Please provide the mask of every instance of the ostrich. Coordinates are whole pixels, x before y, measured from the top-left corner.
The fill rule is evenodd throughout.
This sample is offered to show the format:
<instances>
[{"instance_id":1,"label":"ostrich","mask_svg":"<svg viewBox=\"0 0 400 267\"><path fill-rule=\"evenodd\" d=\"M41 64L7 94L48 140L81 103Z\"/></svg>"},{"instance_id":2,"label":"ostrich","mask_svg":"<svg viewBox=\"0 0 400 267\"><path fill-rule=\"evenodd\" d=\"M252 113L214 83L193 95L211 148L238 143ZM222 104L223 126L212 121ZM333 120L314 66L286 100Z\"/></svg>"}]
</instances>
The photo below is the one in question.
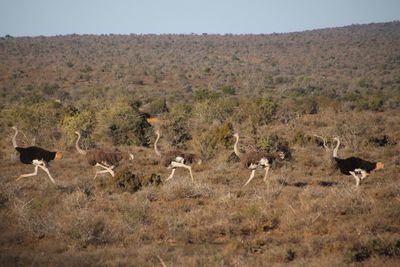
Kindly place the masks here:
<instances>
[{"instance_id":1,"label":"ostrich","mask_svg":"<svg viewBox=\"0 0 400 267\"><path fill-rule=\"evenodd\" d=\"M13 147L19 152L20 156L20 161L24 164L31 164L35 166L34 173L24 174L20 175L16 180L18 180L25 177L36 176L39 168L46 172L49 178L53 184L56 184L55 181L51 175L48 168L49 167L48 163L52 160L60 160L63 158L63 154L60 152L52 152L36 146L32 146L24 148L17 145L16 138L19 132L17 127L13 126L12 129L16 131L12 139Z\"/></svg>"},{"instance_id":2,"label":"ostrich","mask_svg":"<svg viewBox=\"0 0 400 267\"><path fill-rule=\"evenodd\" d=\"M197 158L195 154L190 153L186 153L176 150L169 151L162 155L158 148L158 142L160 138L160 133L157 129L155 132L157 136L157 137L154 143L154 149L157 156L162 157L162 159L163 165L169 169L173 169L170 175L166 180L167 181L173 178L176 168L184 168L188 169L191 177L191 180L194 181L193 175L192 173L191 166L187 164L189 164L193 163L196 159ZM198 164L202 163L200 162L202 161L198 160Z\"/></svg>"},{"instance_id":3,"label":"ostrich","mask_svg":"<svg viewBox=\"0 0 400 267\"><path fill-rule=\"evenodd\" d=\"M333 150L333 157L336 163L337 167L341 172L343 174L347 175L351 175L355 178L356 182L356 187L358 187L361 179L362 180L367 177L371 171L375 170L384 169L384 163L380 162L372 162L356 157L351 157L344 159L338 158L338 150L340 145L340 141L338 137L333 138L337 143L335 148ZM361 174L361 177L357 176Z\"/></svg>"},{"instance_id":4,"label":"ostrich","mask_svg":"<svg viewBox=\"0 0 400 267\"><path fill-rule=\"evenodd\" d=\"M76 131L75 133L78 137L75 144L78 153L85 156L89 164L89 165L102 168L102 170L98 170L93 178L96 179L97 175L103 173L109 173L113 177L115 176L114 169L118 166L120 162L124 157L123 153L117 150L113 151L107 151L100 149L96 149L87 151L80 149L79 143L81 136L80 132ZM129 153L129 160L133 160L134 157L132 153Z\"/></svg>"},{"instance_id":5,"label":"ostrich","mask_svg":"<svg viewBox=\"0 0 400 267\"><path fill-rule=\"evenodd\" d=\"M254 178L256 169L263 168L265 172L263 181L266 183L269 170L271 167L274 160L278 158L285 159L284 152L272 153L253 151L242 154L238 149L239 136L238 132L233 135L236 139L234 146L234 152L241 161L245 167L251 170L250 177L244 185L245 186Z\"/></svg>"}]
</instances>

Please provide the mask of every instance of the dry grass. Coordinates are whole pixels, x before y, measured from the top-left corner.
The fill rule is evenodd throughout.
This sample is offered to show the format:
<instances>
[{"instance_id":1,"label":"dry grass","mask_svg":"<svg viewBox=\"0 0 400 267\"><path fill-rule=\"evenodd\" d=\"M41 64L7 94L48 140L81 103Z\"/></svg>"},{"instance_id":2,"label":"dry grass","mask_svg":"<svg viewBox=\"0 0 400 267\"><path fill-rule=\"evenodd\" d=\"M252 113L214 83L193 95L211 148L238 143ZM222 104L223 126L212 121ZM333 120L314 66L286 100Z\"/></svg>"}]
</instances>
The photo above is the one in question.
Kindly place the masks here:
<instances>
[{"instance_id":1,"label":"dry grass","mask_svg":"<svg viewBox=\"0 0 400 267\"><path fill-rule=\"evenodd\" d=\"M226 162L230 151L222 151L215 159L193 167L196 182L192 182L186 170L179 169L172 181L157 183L165 180L170 171L161 166L151 149L141 149L135 152L135 163L127 162L117 168L115 179L106 174L93 181L94 169L68 151L64 160L52 164L51 171L57 182L57 186L52 185L44 173L39 172L39 176L13 181L20 173L32 172L32 166L21 165L14 157L2 162L0 168L2 175L0 197L1 230L0 259L1 265L14 266L18 265L119 266L135 265L144 266L162 266L160 259L168 266L262 266L266 263L277 266L284 265L337 266L361 262L368 266L398 266L400 251L400 187L397 180L400 167L398 159L399 145L376 148L366 145L357 153L368 158L380 159L386 163L386 169L374 172L356 188L354 178L340 175L332 166L329 154L312 142L300 146L293 145L293 159L271 169L267 185L262 180L264 174L260 171L248 186L242 187L251 172L237 163ZM310 117L298 122L304 130L315 121L319 121L320 117ZM349 147L344 147L339 154L346 156L353 153ZM133 184L140 185L133 191ZM318 130L330 132L329 128ZM292 139L289 132L286 138Z\"/></svg>"},{"instance_id":2,"label":"dry grass","mask_svg":"<svg viewBox=\"0 0 400 267\"><path fill-rule=\"evenodd\" d=\"M162 266L160 259L168 266L262 266L267 262L275 266L286 265L334 266L359 262L372 266L380 265L397 266L400 252L400 228L398 222L400 215L400 187L397 182L399 166L389 164L386 170L374 173L357 190L352 179L332 172L324 161L319 148L309 146L296 149L295 160L271 171L269 185L264 184L260 172L247 187L242 187L250 172L237 163L220 162L221 166L212 167L210 161L195 170L195 183L191 182L186 171L180 169L170 182L143 185L135 194L112 186L113 180L107 175L92 181L93 170L76 160L69 159L53 165L51 170L60 186L53 186L42 172L36 177L14 182L14 177L30 168L11 160L3 163L0 167L4 177L1 182L0 205L2 237L0 245L2 265L13 266L19 265L118 266L136 265L143 266ZM156 173L164 180L169 171L150 162L141 173L136 165L125 167L135 174Z\"/></svg>"}]
</instances>

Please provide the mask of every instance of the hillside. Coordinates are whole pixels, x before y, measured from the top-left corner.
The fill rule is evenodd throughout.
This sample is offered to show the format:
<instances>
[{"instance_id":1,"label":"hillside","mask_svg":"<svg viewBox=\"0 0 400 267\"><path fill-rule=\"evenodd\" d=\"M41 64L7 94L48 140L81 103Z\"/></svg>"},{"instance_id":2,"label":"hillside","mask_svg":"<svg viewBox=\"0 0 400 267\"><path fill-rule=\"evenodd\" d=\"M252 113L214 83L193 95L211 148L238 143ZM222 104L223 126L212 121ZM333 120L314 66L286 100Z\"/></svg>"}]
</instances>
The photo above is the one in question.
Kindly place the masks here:
<instances>
[{"instance_id":1,"label":"hillside","mask_svg":"<svg viewBox=\"0 0 400 267\"><path fill-rule=\"evenodd\" d=\"M367 266L398 266L400 262L400 186L400 21L280 34L258 35L77 35L46 37L0 37L0 132L4 138L0 142L0 170L2 174L0 194L0 266L163 266L214 266L279 266L283 265L334 266L363 264ZM35 145L64 152L64 159L50 164L50 170L57 183L53 185L42 170L35 176L14 181L21 174L32 172L34 166L21 164L11 142L13 124L23 132L16 140L22 146ZM83 132L81 146L85 149L117 147L121 151L134 153L135 161L123 161L114 178L104 174L93 180L95 171L75 150L75 130ZM284 150L288 158L272 165L267 183L262 182L263 172L259 170L249 185L242 187L251 173L232 155L235 131L241 135L239 146L242 152L254 150L273 153ZM335 135L343 142L338 154L343 158L353 156L385 163L385 169L372 172L357 188L353 177L343 175L336 170L331 158ZM165 181L169 173L152 149L156 130L161 130L160 148L162 152L177 148L197 154L204 162L200 165L193 164L194 183L185 170L178 169L173 179ZM326 137L328 141L327 152L314 134ZM159 118L148 122L148 116Z\"/></svg>"}]
</instances>

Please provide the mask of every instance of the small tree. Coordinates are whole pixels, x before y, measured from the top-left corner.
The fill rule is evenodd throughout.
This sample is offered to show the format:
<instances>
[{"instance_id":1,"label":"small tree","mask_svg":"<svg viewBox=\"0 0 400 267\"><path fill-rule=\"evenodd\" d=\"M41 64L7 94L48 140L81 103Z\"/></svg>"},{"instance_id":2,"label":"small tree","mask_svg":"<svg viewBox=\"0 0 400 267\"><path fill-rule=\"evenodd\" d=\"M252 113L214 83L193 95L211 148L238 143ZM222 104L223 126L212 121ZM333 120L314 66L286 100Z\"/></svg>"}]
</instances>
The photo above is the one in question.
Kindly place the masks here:
<instances>
[{"instance_id":1,"label":"small tree","mask_svg":"<svg viewBox=\"0 0 400 267\"><path fill-rule=\"evenodd\" d=\"M242 100L235 112L234 118L238 123L242 123L246 120L249 120L252 124L257 125L264 125L272 121L276 114L277 109L277 105L276 101L271 98L255 98L251 99Z\"/></svg>"},{"instance_id":2,"label":"small tree","mask_svg":"<svg viewBox=\"0 0 400 267\"><path fill-rule=\"evenodd\" d=\"M286 158L290 158L291 154L289 144L287 140L275 134L273 134L266 137L263 137L258 140L256 145L257 149L265 151L269 153L279 152L283 152L284 153Z\"/></svg>"},{"instance_id":3,"label":"small tree","mask_svg":"<svg viewBox=\"0 0 400 267\"><path fill-rule=\"evenodd\" d=\"M231 123L227 122L221 127L214 127L207 131L202 131L192 139L198 149L202 159L207 160L214 157L220 148L227 148L232 145L231 140L232 142L233 127Z\"/></svg>"},{"instance_id":4,"label":"small tree","mask_svg":"<svg viewBox=\"0 0 400 267\"><path fill-rule=\"evenodd\" d=\"M75 138L76 138L75 131L78 131L82 133L81 146L86 149L89 148L94 147L94 141L92 138L92 134L96 126L96 120L94 111L90 110L86 110L80 111L72 106L67 108L66 114L60 122L59 126L63 131L67 137L68 141L65 141L68 143Z\"/></svg>"}]
</instances>

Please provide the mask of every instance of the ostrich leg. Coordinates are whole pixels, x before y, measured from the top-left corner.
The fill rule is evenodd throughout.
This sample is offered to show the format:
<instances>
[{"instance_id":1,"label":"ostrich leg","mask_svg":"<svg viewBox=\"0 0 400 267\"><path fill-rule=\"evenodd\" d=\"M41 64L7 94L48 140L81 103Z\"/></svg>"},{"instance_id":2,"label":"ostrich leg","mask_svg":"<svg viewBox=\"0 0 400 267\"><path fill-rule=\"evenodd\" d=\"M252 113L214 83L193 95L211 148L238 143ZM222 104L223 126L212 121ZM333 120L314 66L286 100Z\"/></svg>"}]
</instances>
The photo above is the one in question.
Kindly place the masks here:
<instances>
[{"instance_id":1,"label":"ostrich leg","mask_svg":"<svg viewBox=\"0 0 400 267\"><path fill-rule=\"evenodd\" d=\"M243 185L245 186L254 178L255 174L255 170L256 172L255 168L254 170L252 170L250 177L246 183Z\"/></svg>"},{"instance_id":2,"label":"ostrich leg","mask_svg":"<svg viewBox=\"0 0 400 267\"><path fill-rule=\"evenodd\" d=\"M37 175L38 169L39 166L37 165L35 165L35 168L33 173L25 174L19 176L16 180L17 181L21 179L21 178L35 176Z\"/></svg>"}]
</instances>

